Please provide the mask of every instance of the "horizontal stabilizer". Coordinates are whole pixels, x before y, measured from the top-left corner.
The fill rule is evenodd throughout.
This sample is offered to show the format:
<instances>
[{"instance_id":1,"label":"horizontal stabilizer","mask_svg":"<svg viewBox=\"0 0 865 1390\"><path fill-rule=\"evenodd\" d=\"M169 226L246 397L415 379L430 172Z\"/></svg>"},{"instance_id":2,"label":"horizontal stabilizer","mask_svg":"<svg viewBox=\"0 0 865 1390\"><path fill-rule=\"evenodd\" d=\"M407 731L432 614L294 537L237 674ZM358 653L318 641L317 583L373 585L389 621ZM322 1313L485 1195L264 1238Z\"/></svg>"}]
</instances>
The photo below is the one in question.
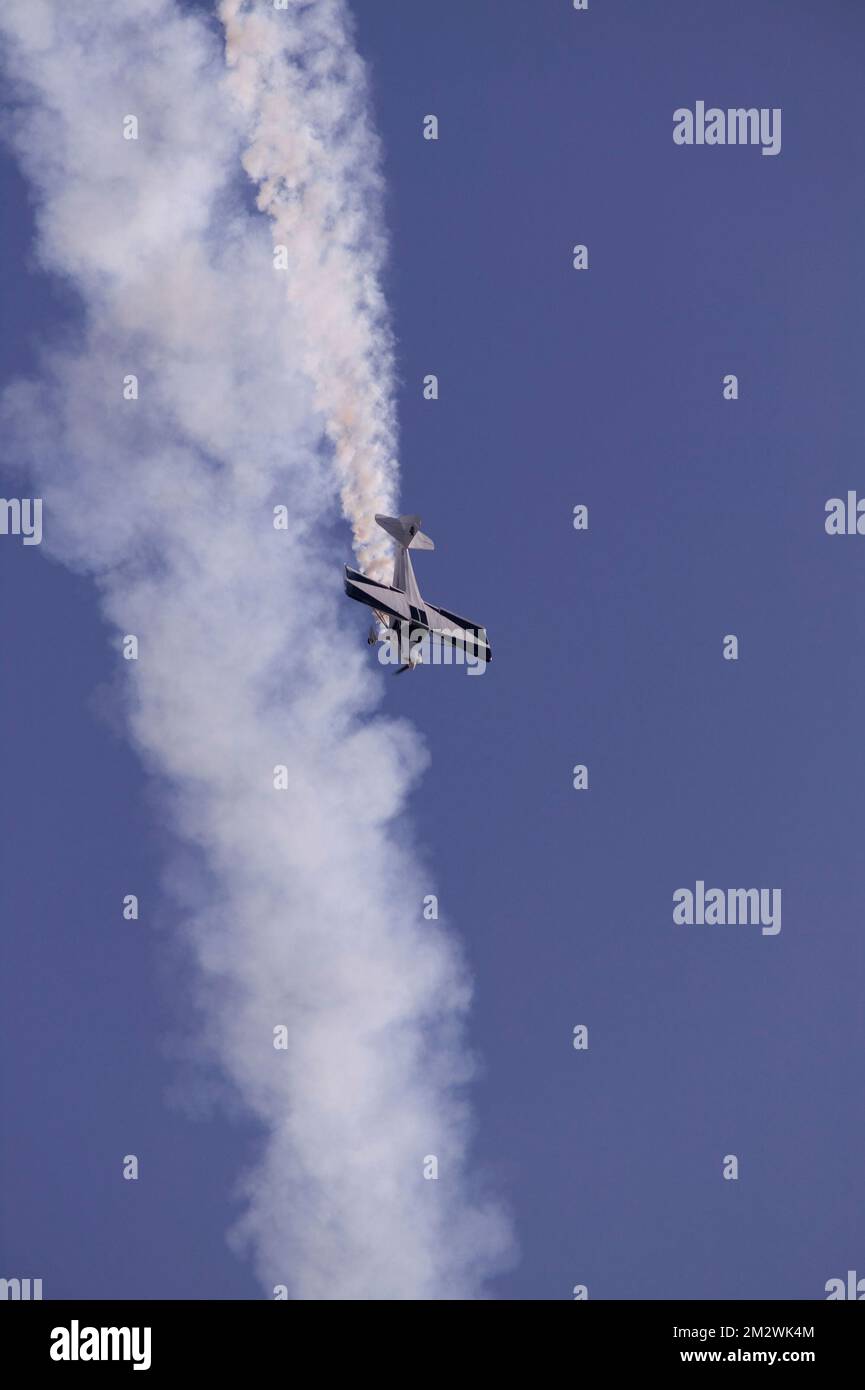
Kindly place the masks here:
<instances>
[{"instance_id":1,"label":"horizontal stabilizer","mask_svg":"<svg viewBox=\"0 0 865 1390\"><path fill-rule=\"evenodd\" d=\"M378 525L394 538L405 550L410 548L428 550L434 550L434 542L420 530L421 518L415 515L406 515L396 518L376 513L375 519Z\"/></svg>"}]
</instances>

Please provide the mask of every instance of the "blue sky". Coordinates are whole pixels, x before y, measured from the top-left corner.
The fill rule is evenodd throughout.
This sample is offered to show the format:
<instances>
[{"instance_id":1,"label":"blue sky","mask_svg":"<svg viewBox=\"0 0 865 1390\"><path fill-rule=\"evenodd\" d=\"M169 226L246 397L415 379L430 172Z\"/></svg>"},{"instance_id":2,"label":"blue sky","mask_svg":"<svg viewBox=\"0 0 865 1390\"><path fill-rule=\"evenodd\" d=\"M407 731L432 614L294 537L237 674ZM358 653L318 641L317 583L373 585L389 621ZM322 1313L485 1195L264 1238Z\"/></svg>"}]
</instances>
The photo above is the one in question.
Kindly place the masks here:
<instances>
[{"instance_id":1,"label":"blue sky","mask_svg":"<svg viewBox=\"0 0 865 1390\"><path fill-rule=\"evenodd\" d=\"M451 0L436 7L355 3L384 152L391 259L385 283L397 337L403 510L419 512L438 549L415 564L425 597L486 622L496 659L481 680L444 668L381 684L385 712L411 718L432 756L410 806L413 832L475 976L469 1036L477 1057L475 1165L512 1210L521 1255L490 1287L493 1298L559 1299L584 1282L591 1298L821 1298L826 1280L862 1265L860 1059L863 1052L861 894L862 537L827 538L824 502L865 484L861 460L862 181L858 176L859 87L865 16L849 3L601 4L576 14L564 0ZM44 1279L47 1297L260 1298L260 1287L224 1239L257 1138L241 1115L191 1114L178 1102L192 967L176 950L160 875L173 846L153 792L122 735L104 716L116 670L91 582L7 536L0 539L4 632L0 695L6 733L2 787L3 1087L7 1111L0 1185L4 1268ZM34 347L75 322L75 297L33 268L27 190L8 156L0 166L4 377L35 368ZM679 148L672 143L672 111L697 102L783 109L783 152L771 159L750 148ZM673 927L672 893L701 879L712 885L782 888L783 929ZM154 909L147 927L121 923L117 906L131 881ZM119 1183L116 1155L141 1151L147 1181ZM573 243L589 245L590 270L571 269ZM721 659L724 634L739 635L739 662ZM439 374L440 400L421 399L425 373ZM739 375L740 400L721 400L725 373ZM571 767L588 764L589 791L572 790ZM428 111L441 120L436 144L420 138ZM574 504L590 507L589 531L573 531ZM722 1181L722 1159L737 1154L740 1180ZM578 1023L589 1026L588 1052L570 1046ZM336 588L348 532L333 545Z\"/></svg>"}]
</instances>

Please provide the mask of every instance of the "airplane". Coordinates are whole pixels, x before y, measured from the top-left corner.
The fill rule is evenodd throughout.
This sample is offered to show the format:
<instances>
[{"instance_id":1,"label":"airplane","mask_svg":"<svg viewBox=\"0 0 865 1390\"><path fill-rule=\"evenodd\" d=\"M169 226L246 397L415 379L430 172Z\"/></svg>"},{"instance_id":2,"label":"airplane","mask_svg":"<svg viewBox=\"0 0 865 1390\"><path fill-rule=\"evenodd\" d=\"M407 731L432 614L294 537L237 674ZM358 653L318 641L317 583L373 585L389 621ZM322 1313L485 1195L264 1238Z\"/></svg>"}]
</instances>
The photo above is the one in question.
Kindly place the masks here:
<instances>
[{"instance_id":1,"label":"airplane","mask_svg":"<svg viewBox=\"0 0 865 1390\"><path fill-rule=\"evenodd\" d=\"M345 565L344 591L351 598L372 608L377 622L370 629L367 640L370 645L391 641L394 634L399 636L401 650L407 658L395 674L413 671L422 659L419 642L428 634L447 641L455 648L466 653L479 665L491 661L492 654L484 629L470 620L424 602L419 592L409 550L434 550L434 542L421 531L421 519L413 514L396 517L376 514L375 521L397 542L392 583L387 586ZM420 639L414 637L418 633L425 635Z\"/></svg>"}]
</instances>

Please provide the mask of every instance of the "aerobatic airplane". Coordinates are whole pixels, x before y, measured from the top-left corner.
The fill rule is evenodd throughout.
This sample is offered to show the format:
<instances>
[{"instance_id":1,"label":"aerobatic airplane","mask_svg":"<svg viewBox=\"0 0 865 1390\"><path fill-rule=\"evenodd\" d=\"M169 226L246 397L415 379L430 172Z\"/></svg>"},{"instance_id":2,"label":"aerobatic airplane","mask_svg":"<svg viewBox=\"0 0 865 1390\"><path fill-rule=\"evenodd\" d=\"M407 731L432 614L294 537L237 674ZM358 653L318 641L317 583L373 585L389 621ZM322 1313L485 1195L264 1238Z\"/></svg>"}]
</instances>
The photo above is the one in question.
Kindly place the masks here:
<instances>
[{"instance_id":1,"label":"aerobatic airplane","mask_svg":"<svg viewBox=\"0 0 865 1390\"><path fill-rule=\"evenodd\" d=\"M375 521L397 542L392 585L380 583L346 565L344 585L347 596L372 608L377 621L371 628L367 639L370 645L380 642L390 642L395 634L399 639L403 662L396 674L411 671L422 661L421 645L429 638L449 643L459 654L458 661L465 655L480 667L491 660L492 654L483 628L467 619L424 602L419 592L409 550L434 550L434 542L420 530L420 518L412 515L397 518L376 514Z\"/></svg>"}]
</instances>

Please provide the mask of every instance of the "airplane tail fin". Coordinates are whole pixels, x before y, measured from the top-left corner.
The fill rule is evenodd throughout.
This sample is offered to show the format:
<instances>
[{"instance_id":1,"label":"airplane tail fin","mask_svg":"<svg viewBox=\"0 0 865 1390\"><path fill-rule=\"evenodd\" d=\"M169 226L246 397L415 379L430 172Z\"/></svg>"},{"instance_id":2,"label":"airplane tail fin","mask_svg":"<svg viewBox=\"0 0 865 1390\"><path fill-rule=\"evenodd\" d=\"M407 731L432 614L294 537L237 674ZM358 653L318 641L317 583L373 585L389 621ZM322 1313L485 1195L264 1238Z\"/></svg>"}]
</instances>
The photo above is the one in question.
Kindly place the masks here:
<instances>
[{"instance_id":1,"label":"airplane tail fin","mask_svg":"<svg viewBox=\"0 0 865 1390\"><path fill-rule=\"evenodd\" d=\"M415 515L406 515L396 518L376 513L375 521L405 549L410 548L428 550L434 550L434 542L420 530L421 518Z\"/></svg>"}]
</instances>

